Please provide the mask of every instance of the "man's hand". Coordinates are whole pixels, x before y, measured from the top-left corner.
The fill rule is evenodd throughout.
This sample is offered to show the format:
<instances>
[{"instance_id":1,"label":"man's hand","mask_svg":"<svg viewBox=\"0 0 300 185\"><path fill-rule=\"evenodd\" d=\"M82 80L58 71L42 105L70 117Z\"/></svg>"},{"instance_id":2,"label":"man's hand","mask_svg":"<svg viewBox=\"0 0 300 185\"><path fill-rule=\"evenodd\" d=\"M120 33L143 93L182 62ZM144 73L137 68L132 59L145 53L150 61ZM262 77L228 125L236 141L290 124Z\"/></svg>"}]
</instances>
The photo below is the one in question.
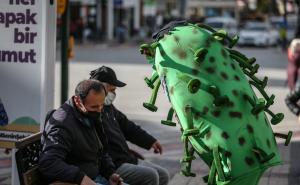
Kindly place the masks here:
<instances>
[{"instance_id":1,"label":"man's hand","mask_svg":"<svg viewBox=\"0 0 300 185\"><path fill-rule=\"evenodd\" d=\"M158 153L162 154L163 152L163 150L161 144L157 141L150 147L154 149L154 153Z\"/></svg>"},{"instance_id":2,"label":"man's hand","mask_svg":"<svg viewBox=\"0 0 300 185\"><path fill-rule=\"evenodd\" d=\"M83 179L82 180L80 185L96 185L96 183L91 179L89 177L85 175Z\"/></svg>"},{"instance_id":3,"label":"man's hand","mask_svg":"<svg viewBox=\"0 0 300 185\"><path fill-rule=\"evenodd\" d=\"M122 185L123 183L123 179L117 174L115 173L111 175L109 179L109 184L112 185Z\"/></svg>"},{"instance_id":4,"label":"man's hand","mask_svg":"<svg viewBox=\"0 0 300 185\"><path fill-rule=\"evenodd\" d=\"M298 116L298 121L300 124L300 116Z\"/></svg>"}]
</instances>

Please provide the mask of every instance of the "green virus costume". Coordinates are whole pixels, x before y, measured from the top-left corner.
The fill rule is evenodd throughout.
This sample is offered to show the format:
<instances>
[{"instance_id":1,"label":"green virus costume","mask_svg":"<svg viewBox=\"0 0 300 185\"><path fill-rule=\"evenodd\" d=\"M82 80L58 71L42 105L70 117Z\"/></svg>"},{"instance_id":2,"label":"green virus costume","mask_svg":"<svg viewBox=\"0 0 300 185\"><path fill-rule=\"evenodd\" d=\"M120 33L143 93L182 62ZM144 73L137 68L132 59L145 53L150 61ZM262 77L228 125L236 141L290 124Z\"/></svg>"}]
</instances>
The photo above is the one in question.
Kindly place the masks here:
<instances>
[{"instance_id":1,"label":"green virus costume","mask_svg":"<svg viewBox=\"0 0 300 185\"><path fill-rule=\"evenodd\" d=\"M174 114L180 124L184 146L184 156L181 160L181 173L186 176L196 176L191 171L191 163L195 158L195 154L199 155L210 168L209 174L202 179L210 185L256 185L266 169L270 167L281 163L280 157L275 139L276 136L286 139L286 146L291 141L292 132L286 134L273 133L270 124L278 124L284 117L283 113L274 114L269 108L274 102L275 95L268 96L264 89L267 84L268 78L261 80L254 75L260 66L255 63L255 58L249 58L235 50L231 49L238 41L238 35L231 39L224 30L215 30L204 24L190 24L182 21L177 24L164 28L157 35L154 43L141 45L140 53L145 54L154 71L151 78L144 78L147 84L153 91L150 102L142 104L151 111L157 111L155 104L158 89L162 85L172 106L166 120L162 121L162 124L173 126L177 125L172 120ZM252 88L257 88L262 97L256 96ZM266 112L270 117L270 123L267 116Z\"/></svg>"}]
</instances>

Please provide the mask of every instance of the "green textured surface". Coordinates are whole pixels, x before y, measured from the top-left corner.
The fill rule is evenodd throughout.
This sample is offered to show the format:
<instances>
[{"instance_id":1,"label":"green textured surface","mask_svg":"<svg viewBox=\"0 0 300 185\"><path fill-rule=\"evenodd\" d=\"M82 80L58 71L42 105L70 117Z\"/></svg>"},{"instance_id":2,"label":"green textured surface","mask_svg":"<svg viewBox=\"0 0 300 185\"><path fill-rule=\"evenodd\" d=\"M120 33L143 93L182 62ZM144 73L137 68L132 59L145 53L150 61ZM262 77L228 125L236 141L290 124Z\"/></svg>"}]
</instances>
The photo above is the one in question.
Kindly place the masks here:
<instances>
[{"instance_id":1,"label":"green textured surface","mask_svg":"<svg viewBox=\"0 0 300 185\"><path fill-rule=\"evenodd\" d=\"M213 184L227 184L232 185L239 184L256 185L266 168L282 163L281 161L277 146L271 127L264 110L269 113L272 117L276 116L268 108L273 102L274 96L269 97L263 90L266 84L266 80L262 82L254 76L259 66L253 62L255 59L248 60L246 57L228 49L221 43L223 39L218 36L216 40L210 32L195 25L188 25L175 28L156 43L156 47L151 48L151 50L155 49L155 57L147 56L149 62L158 74L162 83L166 88L167 95L183 130L183 137L187 137L192 146L210 168L213 163L222 164L214 167L216 172L210 171L215 176L208 179L214 179ZM252 88L256 84L262 95L267 100L258 99ZM275 156L265 162L261 155L253 152L253 148L258 148L262 151L264 157ZM193 134L187 134L192 129L199 129L199 133ZM255 83L250 85L245 73L251 76L250 79ZM281 113L276 121L281 121ZM186 150L190 147L185 144ZM263 108L265 101L267 106Z\"/></svg>"}]
</instances>

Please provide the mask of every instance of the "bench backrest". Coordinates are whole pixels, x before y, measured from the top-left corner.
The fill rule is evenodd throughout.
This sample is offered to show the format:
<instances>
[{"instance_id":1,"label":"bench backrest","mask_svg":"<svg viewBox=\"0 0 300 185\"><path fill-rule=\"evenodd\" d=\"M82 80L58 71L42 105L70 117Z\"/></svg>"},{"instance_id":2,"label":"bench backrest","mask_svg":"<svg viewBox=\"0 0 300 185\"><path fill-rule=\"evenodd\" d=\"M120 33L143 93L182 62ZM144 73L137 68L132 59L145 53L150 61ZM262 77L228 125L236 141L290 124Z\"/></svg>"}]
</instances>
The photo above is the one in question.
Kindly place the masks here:
<instances>
[{"instance_id":1,"label":"bench backrest","mask_svg":"<svg viewBox=\"0 0 300 185\"><path fill-rule=\"evenodd\" d=\"M18 149L16 153L16 160L18 172L19 175L20 185L44 185L43 180L41 175L38 169L38 164L41 148L41 132L39 132L23 139L17 142L16 143L16 148Z\"/></svg>"},{"instance_id":2,"label":"bench backrest","mask_svg":"<svg viewBox=\"0 0 300 185\"><path fill-rule=\"evenodd\" d=\"M37 133L16 142L16 148L18 149L16 153L16 160L19 177L20 183L20 185L42 185L46 183L44 182L43 181L42 176L39 171L38 168L38 163L40 155L41 149L41 141L42 132ZM47 122L53 113L54 113L55 109L52 110L48 111L48 112L46 116L44 127L45 126Z\"/></svg>"}]
</instances>

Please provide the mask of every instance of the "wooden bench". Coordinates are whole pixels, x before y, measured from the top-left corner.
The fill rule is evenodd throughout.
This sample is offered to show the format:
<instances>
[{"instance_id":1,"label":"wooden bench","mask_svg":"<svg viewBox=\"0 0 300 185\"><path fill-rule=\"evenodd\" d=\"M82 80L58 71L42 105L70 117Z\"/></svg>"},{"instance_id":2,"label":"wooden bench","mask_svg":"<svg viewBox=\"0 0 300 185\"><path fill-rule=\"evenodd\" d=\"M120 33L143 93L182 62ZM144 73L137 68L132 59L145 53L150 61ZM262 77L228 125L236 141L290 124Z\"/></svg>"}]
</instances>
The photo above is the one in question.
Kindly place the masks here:
<instances>
[{"instance_id":1,"label":"wooden bench","mask_svg":"<svg viewBox=\"0 0 300 185\"><path fill-rule=\"evenodd\" d=\"M16 142L16 146L17 150L16 154L16 161L18 172L19 177L20 185L42 185L46 184L44 183L41 175L38 169L38 164L41 148L41 132L37 133L22 139Z\"/></svg>"},{"instance_id":2,"label":"wooden bench","mask_svg":"<svg viewBox=\"0 0 300 185\"><path fill-rule=\"evenodd\" d=\"M32 135L16 142L16 148L18 149L15 155L16 155L16 161L18 172L19 177L20 185L46 185L45 181L40 173L38 169L38 164L41 148L41 137L42 133L38 131L38 133ZM73 185L75 184L68 183L56 182L51 184L52 185Z\"/></svg>"},{"instance_id":3,"label":"wooden bench","mask_svg":"<svg viewBox=\"0 0 300 185\"><path fill-rule=\"evenodd\" d=\"M41 138L42 134L43 133L39 132L37 133L27 137L20 140L15 143L17 149L16 156L16 161L18 172L19 177L20 185L46 185L45 180L43 180L42 176L39 171L38 168L38 163L40 155L41 149ZM144 160L144 158L142 155L135 151L130 149L130 152L138 158ZM57 182L50 184L53 185L75 185L68 183Z\"/></svg>"}]
</instances>

